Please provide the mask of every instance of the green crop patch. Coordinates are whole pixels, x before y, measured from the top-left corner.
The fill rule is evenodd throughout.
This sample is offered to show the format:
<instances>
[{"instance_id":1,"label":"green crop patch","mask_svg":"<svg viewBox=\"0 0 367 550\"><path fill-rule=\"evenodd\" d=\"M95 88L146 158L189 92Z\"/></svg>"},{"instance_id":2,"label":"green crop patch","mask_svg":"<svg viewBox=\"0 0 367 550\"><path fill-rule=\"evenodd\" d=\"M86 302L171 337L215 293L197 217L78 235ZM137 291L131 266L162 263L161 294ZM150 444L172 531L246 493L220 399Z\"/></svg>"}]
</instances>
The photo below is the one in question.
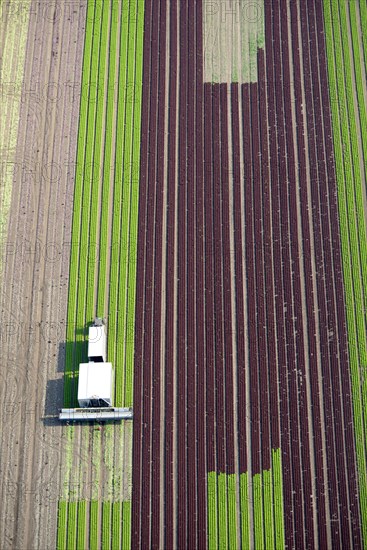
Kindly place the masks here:
<instances>
[{"instance_id":1,"label":"green crop patch","mask_svg":"<svg viewBox=\"0 0 367 550\"><path fill-rule=\"evenodd\" d=\"M64 392L64 405L70 407L77 406L77 388L79 363L87 361L87 328L96 316L107 318L107 360L113 363L115 374L115 406L133 406L134 331L139 184L140 142L144 12L144 2L132 0L96 2L88 0L82 72L82 89L89 91L81 95L75 179L70 263ZM58 548L111 548L130 547L131 505L125 499L131 497L131 468L132 430L117 425L107 427L104 434L88 426L81 426L83 446L94 449L89 461L92 479L89 490L89 499L83 500L71 490L71 482L82 488L86 467L76 467L72 479L69 467L64 466L67 477L62 500L59 504ZM72 444L65 449L64 463L71 465L79 438L71 437ZM101 467L106 469L107 483L101 487ZM124 442L123 452L114 448L121 437ZM71 435L76 428L68 427Z\"/></svg>"},{"instance_id":2,"label":"green crop patch","mask_svg":"<svg viewBox=\"0 0 367 550\"><path fill-rule=\"evenodd\" d=\"M272 468L250 477L247 472L239 475L209 472L207 479L208 508L207 512L208 528L208 546L209 550L228 548L233 549L240 548L244 549L257 548L269 548L283 550L285 546L281 454L280 449L272 450Z\"/></svg>"},{"instance_id":3,"label":"green crop patch","mask_svg":"<svg viewBox=\"0 0 367 550\"><path fill-rule=\"evenodd\" d=\"M338 200L348 336L350 368L352 389L354 424L363 540L367 543L367 474L366 465L367 397L367 380L365 374L367 363L366 321L365 316L367 301L367 236L364 210L363 181L365 177L365 165L360 163L359 140L365 156L367 151L366 132L366 113L362 86L363 72L363 52L366 53L366 28L362 34L362 43L360 40L357 21L358 10L361 23L366 20L366 10L362 3L346 3L333 0L323 0L330 96L335 100L331 102L335 164L338 192ZM348 39L349 25L353 47L351 52Z\"/></svg>"}]
</instances>

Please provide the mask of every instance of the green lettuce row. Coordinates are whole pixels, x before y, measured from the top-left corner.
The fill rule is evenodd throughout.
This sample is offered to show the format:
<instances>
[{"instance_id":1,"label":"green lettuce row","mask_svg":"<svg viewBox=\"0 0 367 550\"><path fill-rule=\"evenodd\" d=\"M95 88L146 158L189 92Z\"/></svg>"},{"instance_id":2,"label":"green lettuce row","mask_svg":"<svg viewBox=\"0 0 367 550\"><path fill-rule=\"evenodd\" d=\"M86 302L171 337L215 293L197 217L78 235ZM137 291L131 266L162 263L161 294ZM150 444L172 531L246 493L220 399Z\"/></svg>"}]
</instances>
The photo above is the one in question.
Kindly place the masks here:
<instances>
[{"instance_id":1,"label":"green lettuce row","mask_svg":"<svg viewBox=\"0 0 367 550\"><path fill-rule=\"evenodd\" d=\"M109 51L109 64L107 88L106 120L105 125L104 139L102 187L102 203L100 225L100 230L99 247L101 252L99 258L98 286L97 301L97 315L104 318L107 314L106 303L107 284L109 273L109 262L106 261L110 259L109 248L112 244L109 242L108 233L110 210L111 170L113 166L113 141L115 133L114 124L115 102L115 92L116 76L115 71L119 46L118 18L112 15L111 20Z\"/></svg>"},{"instance_id":2,"label":"green lettuce row","mask_svg":"<svg viewBox=\"0 0 367 550\"><path fill-rule=\"evenodd\" d=\"M122 543L121 548L125 549L129 549L131 546L131 501L123 501L122 504Z\"/></svg>"},{"instance_id":3,"label":"green lettuce row","mask_svg":"<svg viewBox=\"0 0 367 550\"><path fill-rule=\"evenodd\" d=\"M112 505L112 540L111 544L112 550L120 550L121 546L121 502L114 502Z\"/></svg>"},{"instance_id":4,"label":"green lettuce row","mask_svg":"<svg viewBox=\"0 0 367 550\"><path fill-rule=\"evenodd\" d=\"M126 82L124 93L125 121L118 148L118 167L116 171L121 185L119 223L119 247L115 249L119 257L119 263L116 271L117 279L111 282L111 287L113 283L117 302L116 315L116 328L117 334L116 341L116 362L120 367L116 372L116 403L123 403L123 396L125 381L125 352L126 330L126 296L128 287L127 272L128 255L129 223L131 176L132 169L131 165L133 106L129 98L129 88L135 89L135 76L134 72L135 60L136 14L131 1L129 7L129 15L127 19L128 28L127 55L127 69L124 75Z\"/></svg>"},{"instance_id":5,"label":"green lettuce row","mask_svg":"<svg viewBox=\"0 0 367 550\"><path fill-rule=\"evenodd\" d=\"M103 502L102 507L102 549L106 549L106 550L110 548L111 526L111 508L112 510L111 502Z\"/></svg>"},{"instance_id":6,"label":"green lettuce row","mask_svg":"<svg viewBox=\"0 0 367 550\"><path fill-rule=\"evenodd\" d=\"M366 67L367 65L367 3L362 1L363 2L355 2L355 3L359 9L360 21L360 25L362 37L363 44L364 58L364 63Z\"/></svg>"},{"instance_id":7,"label":"green lettuce row","mask_svg":"<svg viewBox=\"0 0 367 550\"><path fill-rule=\"evenodd\" d=\"M346 307L350 364L352 387L354 424L358 474L360 506L362 521L363 539L367 541L367 489L366 466L366 381L360 377L367 364L365 313L367 288L366 269L366 230L363 209L362 183L358 155L358 146L353 97L353 85L350 54L348 45L345 6L333 0L324 0L324 15L329 81L332 115L335 163L338 192L338 201Z\"/></svg>"},{"instance_id":8,"label":"green lettuce row","mask_svg":"<svg viewBox=\"0 0 367 550\"><path fill-rule=\"evenodd\" d=\"M126 358L125 388L124 403L125 406L132 406L133 402L133 383L135 312L136 280L138 221L139 187L140 161L141 122L142 100L143 58L144 3L140 0L136 3L137 9L136 46L135 53L135 84L133 100L134 104L133 140L132 161L131 163L132 169L131 179L132 183L131 200L128 275L127 316Z\"/></svg>"},{"instance_id":9,"label":"green lettuce row","mask_svg":"<svg viewBox=\"0 0 367 550\"><path fill-rule=\"evenodd\" d=\"M58 515L57 538L57 550L66 550L66 539L67 517L67 513L68 501L59 501L58 506Z\"/></svg>"},{"instance_id":10,"label":"green lettuce row","mask_svg":"<svg viewBox=\"0 0 367 550\"><path fill-rule=\"evenodd\" d=\"M99 527L98 523L99 513L99 507L100 503L96 500L90 501L89 519L90 517L89 530L89 550L98 550L100 546L99 541Z\"/></svg>"},{"instance_id":11,"label":"green lettuce row","mask_svg":"<svg viewBox=\"0 0 367 550\"><path fill-rule=\"evenodd\" d=\"M362 44L360 44L359 35L358 19L357 12L358 6L357 2L349 2L349 12L351 31L353 50L353 56L355 76L358 105L358 110L360 121L361 134L364 160L365 166L367 162L367 120L366 105L364 99L363 82L364 76L364 72L362 68L365 64L365 61L363 57L363 53ZM344 25L345 23L346 11L344 7L343 12ZM342 30L343 28L343 20L342 22ZM365 35L367 32L365 29Z\"/></svg>"},{"instance_id":12,"label":"green lettuce row","mask_svg":"<svg viewBox=\"0 0 367 550\"><path fill-rule=\"evenodd\" d=\"M87 546L86 542L86 530L87 508L87 502L84 500L78 502L78 510L77 535L76 550L85 550Z\"/></svg>"},{"instance_id":13,"label":"green lettuce row","mask_svg":"<svg viewBox=\"0 0 367 550\"><path fill-rule=\"evenodd\" d=\"M83 179L80 167L84 167L85 153L85 146L87 131L88 105L88 100L85 96L85 91L89 90L90 78L90 69L92 53L94 22L94 2L88 2L86 19L87 21L84 48L82 75L82 90L80 107L77 152L77 169L75 175L74 200L73 205L72 232L72 239L69 274L69 285L68 308L66 334L66 352L65 369L64 392L64 403L66 407L71 407L74 403L74 372L78 367L76 364L75 352L77 299L78 273L79 269L80 235L83 211L82 207L83 203Z\"/></svg>"},{"instance_id":14,"label":"green lettuce row","mask_svg":"<svg viewBox=\"0 0 367 550\"><path fill-rule=\"evenodd\" d=\"M97 88L96 99L96 109L94 113L94 143L90 151L92 156L87 158L85 176L91 179L89 226L87 262L86 297L86 308L84 320L84 326L94 318L96 312L95 297L96 280L98 276L99 265L105 269L106 259L106 251L96 244L99 236L100 195L103 189L102 170L104 133L105 127L105 111L107 99L107 92L108 76L105 70L109 68L109 25L111 9L110 2L105 0L102 4L102 22L99 51L99 60L96 77ZM102 204L102 209L107 205Z\"/></svg>"},{"instance_id":15,"label":"green lettuce row","mask_svg":"<svg viewBox=\"0 0 367 550\"><path fill-rule=\"evenodd\" d=\"M75 500L68 503L68 509L67 532L67 549L72 549L76 548L77 521L77 510L78 504Z\"/></svg>"}]
</instances>

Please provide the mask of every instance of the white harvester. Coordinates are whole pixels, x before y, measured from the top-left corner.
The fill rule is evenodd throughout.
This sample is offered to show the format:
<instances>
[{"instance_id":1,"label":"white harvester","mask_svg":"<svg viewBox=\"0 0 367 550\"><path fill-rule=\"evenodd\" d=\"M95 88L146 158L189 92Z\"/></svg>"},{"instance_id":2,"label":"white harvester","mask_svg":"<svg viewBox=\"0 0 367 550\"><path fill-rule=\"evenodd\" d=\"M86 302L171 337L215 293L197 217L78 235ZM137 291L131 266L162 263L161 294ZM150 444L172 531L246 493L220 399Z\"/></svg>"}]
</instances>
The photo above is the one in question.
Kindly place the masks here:
<instances>
[{"instance_id":1,"label":"white harvester","mask_svg":"<svg viewBox=\"0 0 367 550\"><path fill-rule=\"evenodd\" d=\"M104 320L97 317L89 328L88 353L88 363L80 363L79 368L78 391L78 398L79 408L63 409L60 410L59 419L67 421L120 420L133 418L133 413L131 408L116 408L113 406L114 384L114 371L112 363L106 362L106 332Z\"/></svg>"}]
</instances>

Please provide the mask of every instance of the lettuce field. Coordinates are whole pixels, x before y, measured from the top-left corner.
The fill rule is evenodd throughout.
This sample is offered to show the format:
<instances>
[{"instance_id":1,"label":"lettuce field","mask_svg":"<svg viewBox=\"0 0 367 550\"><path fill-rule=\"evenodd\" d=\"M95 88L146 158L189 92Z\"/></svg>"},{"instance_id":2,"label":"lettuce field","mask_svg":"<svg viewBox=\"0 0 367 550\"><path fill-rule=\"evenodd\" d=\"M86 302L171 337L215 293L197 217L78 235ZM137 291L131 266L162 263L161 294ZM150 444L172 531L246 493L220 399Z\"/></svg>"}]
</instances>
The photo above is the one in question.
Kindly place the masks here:
<instances>
[{"instance_id":1,"label":"lettuce field","mask_svg":"<svg viewBox=\"0 0 367 550\"><path fill-rule=\"evenodd\" d=\"M19 388L33 388L27 404L42 402L42 415L24 423L11 416L11 434L3 430L4 502L7 525L0 528L0 548L117 549L260 549L367 548L367 519L367 3L363 0L232 0L80 0L73 11L56 18L63 4L53 0L53 19L36 22L31 1L16 44L13 8L1 21L6 39L2 40L1 74L24 90L44 70L47 84L76 79L77 101L23 101L23 92L0 107L6 158L30 160L36 149L47 165L68 159L69 170L56 185L52 178L33 189L15 170L1 180L2 304L9 327L15 314L26 323L60 323L57 340L6 343L4 358L10 361L17 349L35 368L24 366L25 382L13 363ZM78 365L86 360L88 327L96 316L107 318L108 359L115 367L115 405L134 408L134 420L119 423L59 425L56 408L77 406ZM53 243L71 243L60 264L19 256L27 236L37 242L53 234ZM39 485L28 502L23 491L34 478ZM10 478L15 490L12 498L7 488ZM7 408L3 408L0 423L4 427ZM44 491L36 512L36 495ZM32 458L22 459L24 447Z\"/></svg>"}]
</instances>

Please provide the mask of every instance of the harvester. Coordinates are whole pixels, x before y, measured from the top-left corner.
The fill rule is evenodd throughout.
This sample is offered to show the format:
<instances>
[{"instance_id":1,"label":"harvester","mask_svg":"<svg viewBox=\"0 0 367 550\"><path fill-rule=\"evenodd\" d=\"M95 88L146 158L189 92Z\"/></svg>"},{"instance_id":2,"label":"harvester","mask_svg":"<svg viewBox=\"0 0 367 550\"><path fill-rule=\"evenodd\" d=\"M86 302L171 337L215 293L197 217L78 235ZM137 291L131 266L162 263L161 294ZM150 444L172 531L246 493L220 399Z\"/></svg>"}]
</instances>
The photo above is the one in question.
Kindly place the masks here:
<instances>
[{"instance_id":1,"label":"harvester","mask_svg":"<svg viewBox=\"0 0 367 550\"><path fill-rule=\"evenodd\" d=\"M78 408L61 409L59 413L59 419L67 422L74 421L88 421L129 420L133 418L133 413L131 408L117 408L113 406L114 384L114 371L112 363L106 361L106 332L105 321L100 318L95 318L94 322L89 328L88 351L88 363L80 363L79 368L78 391Z\"/></svg>"}]
</instances>

